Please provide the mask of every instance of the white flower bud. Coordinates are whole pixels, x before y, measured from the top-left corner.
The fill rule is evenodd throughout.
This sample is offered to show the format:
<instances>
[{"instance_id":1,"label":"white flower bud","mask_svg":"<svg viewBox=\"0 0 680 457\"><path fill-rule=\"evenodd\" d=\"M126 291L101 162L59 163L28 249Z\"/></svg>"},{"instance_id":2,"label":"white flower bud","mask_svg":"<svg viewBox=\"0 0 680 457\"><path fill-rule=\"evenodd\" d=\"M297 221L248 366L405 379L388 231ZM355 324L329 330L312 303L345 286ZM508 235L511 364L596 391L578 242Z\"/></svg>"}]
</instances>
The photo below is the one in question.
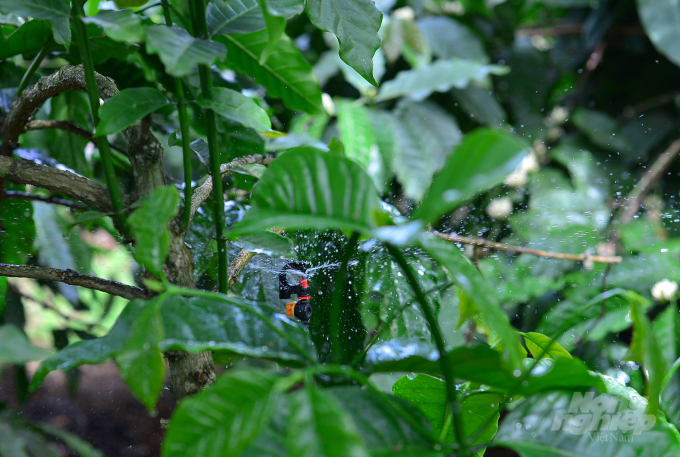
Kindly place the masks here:
<instances>
[{"instance_id":1,"label":"white flower bud","mask_svg":"<svg viewBox=\"0 0 680 457\"><path fill-rule=\"evenodd\" d=\"M667 279L662 279L664 280L658 282L653 286L651 290L651 294L655 300L661 302L668 301L674 298L678 291L678 283Z\"/></svg>"},{"instance_id":2,"label":"white flower bud","mask_svg":"<svg viewBox=\"0 0 680 457\"><path fill-rule=\"evenodd\" d=\"M513 205L511 199L507 197L500 197L502 198L493 199L489 204L486 209L487 214L494 219L501 220L506 218L512 213Z\"/></svg>"},{"instance_id":3,"label":"white flower bud","mask_svg":"<svg viewBox=\"0 0 680 457\"><path fill-rule=\"evenodd\" d=\"M507 176L504 182L507 185L514 188L519 188L525 185L528 181L528 174L519 168L517 169Z\"/></svg>"},{"instance_id":4,"label":"white flower bud","mask_svg":"<svg viewBox=\"0 0 680 457\"><path fill-rule=\"evenodd\" d=\"M550 114L549 118L552 125L558 126L562 124L567 120L569 115L569 111L567 108L560 106L556 106Z\"/></svg>"},{"instance_id":5,"label":"white flower bud","mask_svg":"<svg viewBox=\"0 0 680 457\"><path fill-rule=\"evenodd\" d=\"M409 21L413 21L415 17L414 11L411 7L407 6L394 10L392 13L392 17L398 19Z\"/></svg>"},{"instance_id":6,"label":"white flower bud","mask_svg":"<svg viewBox=\"0 0 680 457\"><path fill-rule=\"evenodd\" d=\"M335 105L330 95L326 93L322 93L322 105L326 111L329 115L333 116L336 112Z\"/></svg>"}]
</instances>

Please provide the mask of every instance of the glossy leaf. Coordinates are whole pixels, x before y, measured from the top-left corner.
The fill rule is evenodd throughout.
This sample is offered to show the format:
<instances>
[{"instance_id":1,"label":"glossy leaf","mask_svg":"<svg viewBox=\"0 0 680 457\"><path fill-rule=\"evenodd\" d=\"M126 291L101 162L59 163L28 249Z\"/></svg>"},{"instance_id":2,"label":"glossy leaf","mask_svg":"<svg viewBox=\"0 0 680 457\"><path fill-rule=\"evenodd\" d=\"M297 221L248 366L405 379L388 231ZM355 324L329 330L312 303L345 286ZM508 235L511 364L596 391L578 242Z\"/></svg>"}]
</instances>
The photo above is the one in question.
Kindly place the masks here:
<instances>
[{"instance_id":1,"label":"glossy leaf","mask_svg":"<svg viewBox=\"0 0 680 457\"><path fill-rule=\"evenodd\" d=\"M50 24L42 20L31 20L23 24L8 36L4 36L0 33L0 59L4 59L10 57L20 54L25 55L36 55L45 45L52 34Z\"/></svg>"},{"instance_id":2,"label":"glossy leaf","mask_svg":"<svg viewBox=\"0 0 680 457\"><path fill-rule=\"evenodd\" d=\"M135 259L143 265L153 274L159 277L163 277L163 265L169 252L169 235L168 222L177 214L180 198L174 187L167 186L155 189L153 193L146 197L140 202L141 206L129 216L128 221L136 242L134 253Z\"/></svg>"},{"instance_id":3,"label":"glossy leaf","mask_svg":"<svg viewBox=\"0 0 680 457\"><path fill-rule=\"evenodd\" d=\"M452 18L445 16L429 16L418 20L417 23L425 36L435 55L442 59L451 59L455 58L466 59L484 64L488 63L489 59L485 52L483 44L478 36L473 33L469 28Z\"/></svg>"},{"instance_id":4,"label":"glossy leaf","mask_svg":"<svg viewBox=\"0 0 680 457\"><path fill-rule=\"evenodd\" d=\"M573 356L560 345L543 334L534 332L530 332L523 334L527 347L535 359L544 357L553 358L565 357L570 358Z\"/></svg>"},{"instance_id":5,"label":"glossy leaf","mask_svg":"<svg viewBox=\"0 0 680 457\"><path fill-rule=\"evenodd\" d=\"M339 54L343 61L355 70L370 83L377 86L373 73L373 55L380 46L381 40L378 34L382 20L382 13L371 0L337 0L333 1L307 0L306 5L307 14L314 25L321 29L332 33L337 37L340 44Z\"/></svg>"},{"instance_id":6,"label":"glossy leaf","mask_svg":"<svg viewBox=\"0 0 680 457\"><path fill-rule=\"evenodd\" d=\"M666 2L662 0L637 0L638 13L642 24L649 38L659 52L665 55L669 60L677 65L680 65L680 31L678 28L678 14L680 14L680 5L673 2Z\"/></svg>"},{"instance_id":7,"label":"glossy leaf","mask_svg":"<svg viewBox=\"0 0 680 457\"><path fill-rule=\"evenodd\" d=\"M271 129L271 123L267 112L250 98L236 91L229 89L220 87L211 89L209 93L203 94L198 98L197 102L203 109L211 109L220 115L254 129L260 132L265 132Z\"/></svg>"},{"instance_id":8,"label":"glossy leaf","mask_svg":"<svg viewBox=\"0 0 680 457\"><path fill-rule=\"evenodd\" d=\"M279 41L264 65L259 65L260 58L267 44L267 31L262 31L245 35L232 35L216 37L217 40L222 42L227 46L229 54L229 64L237 71L248 74L258 83L266 87L270 96L283 99L284 103L291 109L306 112L312 114L321 114L325 113L321 103L321 92L311 67L287 36L283 36Z\"/></svg>"},{"instance_id":9,"label":"glossy leaf","mask_svg":"<svg viewBox=\"0 0 680 457\"><path fill-rule=\"evenodd\" d=\"M495 333L503 342L505 361L512 367L519 367L522 352L517 333L511 325L507 316L500 306L495 290L481 275L470 261L455 244L424 234L420 239L420 245L431 256L448 270L450 276L457 286L462 290L474 301L478 308L486 326Z\"/></svg>"},{"instance_id":10,"label":"glossy leaf","mask_svg":"<svg viewBox=\"0 0 680 457\"><path fill-rule=\"evenodd\" d=\"M0 326L0 362L6 362L14 364L23 364L27 362L42 359L52 354L52 352L35 346L29 341L24 333L19 328L8 324Z\"/></svg>"},{"instance_id":11,"label":"glossy leaf","mask_svg":"<svg viewBox=\"0 0 680 457\"><path fill-rule=\"evenodd\" d=\"M435 176L422 204L414 213L413 217L423 219L428 222L433 222L443 214L452 210L471 197L502 182L504 178L516 168L528 151L526 143L516 136L506 131L483 129L477 129L466 137L447 160L442 170Z\"/></svg>"},{"instance_id":12,"label":"glossy leaf","mask_svg":"<svg viewBox=\"0 0 680 457\"><path fill-rule=\"evenodd\" d=\"M148 87L142 87L122 90L105 102L99 111L100 121L97 127L95 136L104 136L119 132L133 124L138 120L144 117L160 108L171 104L168 100L159 90Z\"/></svg>"},{"instance_id":13,"label":"glossy leaf","mask_svg":"<svg viewBox=\"0 0 680 457\"><path fill-rule=\"evenodd\" d=\"M262 65L265 64L269 56L274 49L278 41L285 32L286 24L285 12L280 12L272 7L270 0L258 0L265 21L268 37L268 41L267 45L260 56L260 61L258 62Z\"/></svg>"},{"instance_id":14,"label":"glossy leaf","mask_svg":"<svg viewBox=\"0 0 680 457\"><path fill-rule=\"evenodd\" d=\"M452 89L451 91L463 110L467 112L473 120L490 127L496 128L507 124L508 116L503 107L495 95L487 88L470 85L463 89Z\"/></svg>"},{"instance_id":15,"label":"glossy leaf","mask_svg":"<svg viewBox=\"0 0 680 457\"><path fill-rule=\"evenodd\" d=\"M68 50L71 40L71 31L69 22L70 12L68 1L63 0L0 0L0 11L13 14L20 17L28 17L36 19L41 19L50 21L52 25L52 34L56 43L64 45Z\"/></svg>"},{"instance_id":16,"label":"glossy leaf","mask_svg":"<svg viewBox=\"0 0 680 457\"><path fill-rule=\"evenodd\" d=\"M217 60L221 59L225 56L226 50L223 44L217 42L204 40L193 37L183 29L176 27L170 27L157 25L144 27L147 37L147 51L152 54L158 54L168 73L177 77L185 76L192 72L198 64L211 65Z\"/></svg>"},{"instance_id":17,"label":"glossy leaf","mask_svg":"<svg viewBox=\"0 0 680 457\"><path fill-rule=\"evenodd\" d=\"M197 457L235 457L266 427L274 412L278 393L275 386L280 377L262 370L243 369L241 370L230 370L218 379L209 389L183 401L173 416L171 424L163 444L163 457L181 457L189 455Z\"/></svg>"},{"instance_id":18,"label":"glossy leaf","mask_svg":"<svg viewBox=\"0 0 680 457\"><path fill-rule=\"evenodd\" d=\"M291 411L288 422L286 441L286 446L290 454L299 457L366 457L370 455L352 419L329 393L312 387L308 387L294 394L291 400Z\"/></svg>"},{"instance_id":19,"label":"glossy leaf","mask_svg":"<svg viewBox=\"0 0 680 457\"><path fill-rule=\"evenodd\" d=\"M465 87L472 81L481 81L490 75L502 75L508 72L508 68L494 65L485 65L472 61L460 59L453 59L449 60L439 60L432 64L411 70L400 71L394 79L383 83L375 99L381 101L407 95L420 99L426 98L430 93L435 91L444 92L453 87L461 89Z\"/></svg>"},{"instance_id":20,"label":"glossy leaf","mask_svg":"<svg viewBox=\"0 0 680 457\"><path fill-rule=\"evenodd\" d=\"M126 9L122 10L107 10L101 11L93 16L83 17L83 21L88 24L95 24L103 28L106 35L116 41L137 43L143 41L144 37L140 19L132 10Z\"/></svg>"},{"instance_id":21,"label":"glossy leaf","mask_svg":"<svg viewBox=\"0 0 680 457\"><path fill-rule=\"evenodd\" d=\"M328 228L366 231L375 226L381 217L378 195L372 182L361 166L348 159L328 154L309 148L299 148L287 152L272 163L262 177L253 192L251 202L252 206L243 221L237 223L229 235L234 237L276 226L286 228Z\"/></svg>"},{"instance_id":22,"label":"glossy leaf","mask_svg":"<svg viewBox=\"0 0 680 457\"><path fill-rule=\"evenodd\" d=\"M218 0L209 3L206 9L206 14L208 29L211 34L241 34L259 31L266 27L262 11L257 0ZM269 7L287 19L301 13L304 8L304 2L299 0L269 0Z\"/></svg>"}]
</instances>

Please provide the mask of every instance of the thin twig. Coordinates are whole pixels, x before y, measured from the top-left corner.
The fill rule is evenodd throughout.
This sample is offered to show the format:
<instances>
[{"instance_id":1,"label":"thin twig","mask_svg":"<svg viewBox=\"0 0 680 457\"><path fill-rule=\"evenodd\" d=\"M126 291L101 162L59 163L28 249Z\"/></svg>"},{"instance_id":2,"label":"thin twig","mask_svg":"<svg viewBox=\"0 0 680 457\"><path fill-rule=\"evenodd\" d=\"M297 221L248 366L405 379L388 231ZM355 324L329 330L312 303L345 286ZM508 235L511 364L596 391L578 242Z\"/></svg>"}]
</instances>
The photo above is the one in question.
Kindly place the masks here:
<instances>
[{"instance_id":1,"label":"thin twig","mask_svg":"<svg viewBox=\"0 0 680 457\"><path fill-rule=\"evenodd\" d=\"M471 238L453 234L446 234L434 231L433 234L442 239L456 243L465 244L521 254L528 254L546 258L583 262L589 260L594 262L611 263L620 263L623 257L617 256L612 256L592 255L588 253L578 254L569 254L530 249L531 248L510 246L500 243L491 241L480 238Z\"/></svg>"},{"instance_id":2,"label":"thin twig","mask_svg":"<svg viewBox=\"0 0 680 457\"><path fill-rule=\"evenodd\" d=\"M672 92L664 93L644 101L634 106L630 107L624 109L622 114L617 119L618 122L622 122L638 114L645 112L653 108L673 102L680 96L680 91L674 91Z\"/></svg>"},{"instance_id":3,"label":"thin twig","mask_svg":"<svg viewBox=\"0 0 680 457\"><path fill-rule=\"evenodd\" d=\"M113 281L79 273L73 270L63 270L50 268L5 264L0 262L0 276L38 279L55 281L71 285L89 288L125 298L129 300L149 298L151 295L147 290Z\"/></svg>"},{"instance_id":4,"label":"thin twig","mask_svg":"<svg viewBox=\"0 0 680 457\"><path fill-rule=\"evenodd\" d=\"M641 178L636 186L627 199L627 204L623 203L623 209L618 220L618 224L625 224L631 221L638 211L645 198L658 182L663 174L667 171L673 161L680 152L680 139L677 139L659 156L651 167Z\"/></svg>"},{"instance_id":5,"label":"thin twig","mask_svg":"<svg viewBox=\"0 0 680 457\"><path fill-rule=\"evenodd\" d=\"M25 126L24 131L52 129L59 129L73 133L95 144L96 144L96 139L94 139L93 134L85 129L82 128L70 121L54 120L34 120L29 122ZM127 155L127 150L114 144L110 144L111 148L126 155Z\"/></svg>"},{"instance_id":6,"label":"thin twig","mask_svg":"<svg viewBox=\"0 0 680 457\"><path fill-rule=\"evenodd\" d=\"M5 194L6 198L11 199L31 200L60 205L75 209L84 211L88 209L86 205L52 196L42 196L20 191L6 191Z\"/></svg>"}]
</instances>

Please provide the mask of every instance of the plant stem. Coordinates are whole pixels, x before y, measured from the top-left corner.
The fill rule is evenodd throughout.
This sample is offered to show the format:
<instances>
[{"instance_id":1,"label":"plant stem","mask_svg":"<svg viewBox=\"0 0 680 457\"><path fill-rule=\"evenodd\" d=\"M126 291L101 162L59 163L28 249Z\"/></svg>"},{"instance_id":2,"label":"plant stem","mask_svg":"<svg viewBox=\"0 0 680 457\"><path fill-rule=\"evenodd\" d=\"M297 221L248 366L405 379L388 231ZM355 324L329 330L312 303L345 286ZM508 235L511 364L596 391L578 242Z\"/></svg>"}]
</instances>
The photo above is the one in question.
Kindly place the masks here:
<instances>
[{"instance_id":1,"label":"plant stem","mask_svg":"<svg viewBox=\"0 0 680 457\"><path fill-rule=\"evenodd\" d=\"M45 44L39 53L34 59L31 63L26 72L23 76L16 93L15 97L18 98L26 88L29 84L33 76L48 53L53 43L53 39L50 35L50 37Z\"/></svg>"},{"instance_id":2,"label":"plant stem","mask_svg":"<svg viewBox=\"0 0 680 457\"><path fill-rule=\"evenodd\" d=\"M423 314L428 324L430 331L440 354L440 362L445 381L450 404L451 413L453 414L454 430L455 437L459 447L459 455L463 456L467 456L467 448L463 432L463 427L460 402L458 400L453 368L450 364L443 337L435 316L423 291L411 267L402 252L396 247L390 244L386 244L386 247L395 261L400 267L411 287L421 308Z\"/></svg>"},{"instance_id":3,"label":"plant stem","mask_svg":"<svg viewBox=\"0 0 680 457\"><path fill-rule=\"evenodd\" d=\"M191 203L193 191L192 184L192 175L191 152L189 144L189 122L183 86L181 78L175 76L175 90L178 101L177 109L182 141L183 160L185 188L184 189L184 210L182 220L182 231L188 228L191 218ZM162 4L165 21L167 26L172 26L171 12L168 0L162 0Z\"/></svg>"},{"instance_id":4,"label":"plant stem","mask_svg":"<svg viewBox=\"0 0 680 457\"><path fill-rule=\"evenodd\" d=\"M210 109L205 109L205 120L210 159L210 172L213 182L214 216L216 227L216 235L218 262L218 290L223 293L228 293L228 274L227 243L225 234L226 220L224 209L224 198L220 167L220 159L217 141L217 133L215 113ZM192 21L194 36L203 38L207 37L207 27L205 15L205 6L203 0L191 0ZM212 81L210 69L207 65L199 65L199 73L202 93L207 96L212 87Z\"/></svg>"},{"instance_id":5,"label":"plant stem","mask_svg":"<svg viewBox=\"0 0 680 457\"><path fill-rule=\"evenodd\" d=\"M330 328L332 356L334 362L340 364L342 359L341 352L340 318L344 288L348 264L358 242L360 234L357 232L353 232L346 247L341 263L340 267L335 277L335 287L332 298L330 314Z\"/></svg>"},{"instance_id":6,"label":"plant stem","mask_svg":"<svg viewBox=\"0 0 680 457\"><path fill-rule=\"evenodd\" d=\"M100 103L99 91L96 79L93 61L87 35L86 24L82 21L83 7L82 3L74 2L73 12L75 17L73 22L76 33L87 86L87 90L91 107L91 113L95 127L99 122L98 111ZM97 138L97 143L104 170L106 182L115 216L120 226L122 232L127 238L128 234L128 230L123 203L115 171L110 147L106 136Z\"/></svg>"}]
</instances>

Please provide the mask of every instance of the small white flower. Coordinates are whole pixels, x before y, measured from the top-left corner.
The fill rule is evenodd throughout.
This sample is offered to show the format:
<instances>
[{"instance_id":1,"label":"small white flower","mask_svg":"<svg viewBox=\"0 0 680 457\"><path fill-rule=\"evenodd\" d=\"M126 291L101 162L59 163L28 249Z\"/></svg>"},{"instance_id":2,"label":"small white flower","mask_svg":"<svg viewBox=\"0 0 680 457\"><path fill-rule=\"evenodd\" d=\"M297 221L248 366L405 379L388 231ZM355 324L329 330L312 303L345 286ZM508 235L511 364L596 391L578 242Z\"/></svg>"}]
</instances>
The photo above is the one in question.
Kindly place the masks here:
<instances>
[{"instance_id":1,"label":"small white flower","mask_svg":"<svg viewBox=\"0 0 680 457\"><path fill-rule=\"evenodd\" d=\"M405 20L409 21L413 21L415 17L414 11L411 7L407 6L395 10L391 13L393 18Z\"/></svg>"},{"instance_id":2,"label":"small white flower","mask_svg":"<svg viewBox=\"0 0 680 457\"><path fill-rule=\"evenodd\" d=\"M486 209L487 214L494 219L500 220L508 217L512 213L513 205L511 199L507 197L500 197L502 198L493 199L489 204Z\"/></svg>"},{"instance_id":3,"label":"small white flower","mask_svg":"<svg viewBox=\"0 0 680 457\"><path fill-rule=\"evenodd\" d=\"M556 106L550 114L549 118L552 125L557 126L564 124L568 118L569 114L569 110L567 108L560 106Z\"/></svg>"},{"instance_id":4,"label":"small white flower","mask_svg":"<svg viewBox=\"0 0 680 457\"><path fill-rule=\"evenodd\" d=\"M524 186L528 181L528 174L539 170L540 164L535 152L532 150L528 155L523 158L519 165L505 180L505 184L511 187L518 188Z\"/></svg>"},{"instance_id":5,"label":"small white flower","mask_svg":"<svg viewBox=\"0 0 680 457\"><path fill-rule=\"evenodd\" d=\"M507 185L514 188L519 188L524 186L528 181L528 174L519 168L517 169L507 176L504 182Z\"/></svg>"},{"instance_id":6,"label":"small white flower","mask_svg":"<svg viewBox=\"0 0 680 457\"><path fill-rule=\"evenodd\" d=\"M678 283L667 279L662 279L664 280L658 282L653 286L651 290L651 294L655 300L660 301L658 302L668 301L674 298L678 291Z\"/></svg>"},{"instance_id":7,"label":"small white flower","mask_svg":"<svg viewBox=\"0 0 680 457\"><path fill-rule=\"evenodd\" d=\"M333 116L336 112L335 105L330 95L326 93L322 93L322 105L329 115Z\"/></svg>"}]
</instances>

